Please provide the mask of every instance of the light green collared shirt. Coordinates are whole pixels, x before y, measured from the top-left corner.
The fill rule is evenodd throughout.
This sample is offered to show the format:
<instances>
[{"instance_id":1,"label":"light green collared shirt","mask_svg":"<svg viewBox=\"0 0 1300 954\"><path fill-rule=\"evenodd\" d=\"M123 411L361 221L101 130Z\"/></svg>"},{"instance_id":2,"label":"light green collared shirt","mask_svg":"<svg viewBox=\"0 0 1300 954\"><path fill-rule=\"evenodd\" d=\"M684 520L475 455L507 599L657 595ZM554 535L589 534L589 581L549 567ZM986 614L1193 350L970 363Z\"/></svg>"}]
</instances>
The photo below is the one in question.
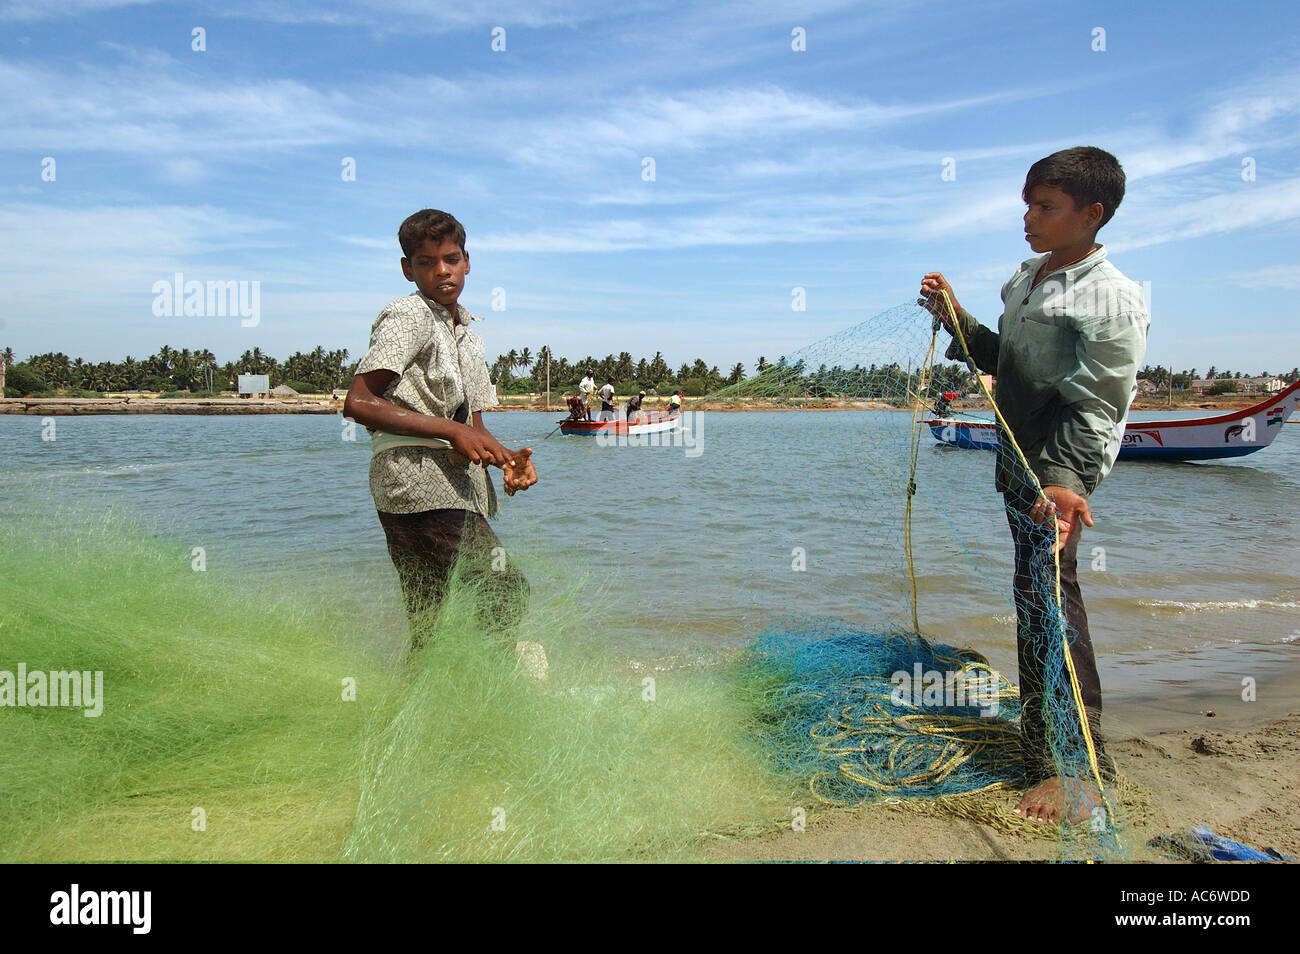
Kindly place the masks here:
<instances>
[{"instance_id":1,"label":"light green collared shirt","mask_svg":"<svg viewBox=\"0 0 1300 954\"><path fill-rule=\"evenodd\" d=\"M1036 286L1031 285L1047 254L1025 261L1002 289L1003 312L995 333L963 309L959 317L970 354L980 369L996 375L995 400L1042 486L1061 486L1081 494L1091 494L1113 466L1117 456L1138 370L1144 357L1150 320L1141 287L1108 262L1105 248L1100 246L1076 264L1050 273ZM1017 490L1019 483L1014 456L1006 441L999 442L996 482L999 491ZM960 347L954 339L946 357L962 361Z\"/></svg>"}]
</instances>

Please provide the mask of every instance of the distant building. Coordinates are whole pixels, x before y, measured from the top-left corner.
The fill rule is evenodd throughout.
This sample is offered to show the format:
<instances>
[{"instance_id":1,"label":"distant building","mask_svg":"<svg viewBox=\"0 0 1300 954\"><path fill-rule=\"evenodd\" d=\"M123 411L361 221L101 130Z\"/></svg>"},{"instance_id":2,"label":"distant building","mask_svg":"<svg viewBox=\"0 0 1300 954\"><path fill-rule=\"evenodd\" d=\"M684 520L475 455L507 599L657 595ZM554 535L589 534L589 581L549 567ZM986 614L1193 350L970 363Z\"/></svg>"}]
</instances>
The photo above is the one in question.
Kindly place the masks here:
<instances>
[{"instance_id":1,"label":"distant building","mask_svg":"<svg viewBox=\"0 0 1300 954\"><path fill-rule=\"evenodd\" d=\"M239 374L237 380L237 387L238 393L241 397L246 396L261 397L270 395L269 375Z\"/></svg>"},{"instance_id":2,"label":"distant building","mask_svg":"<svg viewBox=\"0 0 1300 954\"><path fill-rule=\"evenodd\" d=\"M1237 379L1237 383L1241 386L1242 390L1253 393L1260 393L1275 394L1285 389L1286 383L1281 378L1269 376L1271 377L1257 377Z\"/></svg>"},{"instance_id":3,"label":"distant building","mask_svg":"<svg viewBox=\"0 0 1300 954\"><path fill-rule=\"evenodd\" d=\"M1234 378L1225 376L1221 378L1205 379L1197 379L1192 381L1190 386L1192 390L1199 394L1206 394L1210 388L1222 381L1231 381L1236 385L1238 393L1265 394L1275 394L1285 389L1286 383L1276 376L1262 377L1250 377Z\"/></svg>"}]
</instances>

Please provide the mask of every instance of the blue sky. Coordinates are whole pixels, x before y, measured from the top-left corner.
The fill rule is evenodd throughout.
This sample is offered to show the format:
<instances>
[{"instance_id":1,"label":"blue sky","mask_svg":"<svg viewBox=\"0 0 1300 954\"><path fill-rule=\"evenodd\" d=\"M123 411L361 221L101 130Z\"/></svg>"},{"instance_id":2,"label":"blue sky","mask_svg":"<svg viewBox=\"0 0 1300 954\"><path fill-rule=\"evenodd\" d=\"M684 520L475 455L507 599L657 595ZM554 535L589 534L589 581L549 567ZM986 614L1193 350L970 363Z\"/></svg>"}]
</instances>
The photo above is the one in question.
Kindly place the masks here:
<instances>
[{"instance_id":1,"label":"blue sky","mask_svg":"<svg viewBox=\"0 0 1300 954\"><path fill-rule=\"evenodd\" d=\"M615 10L554 0L440 7L428 2L200 3L0 0L0 341L22 356L54 349L95 361L150 354L160 346L209 347L224 361L254 346L279 356L318 345L364 353L371 321L386 301L411 290L398 269L397 224L414 209L445 208L467 225L472 269L463 303L480 316L489 353L549 344L561 355L663 352L673 366L700 357L723 368L785 353L913 297L922 272L944 270L968 310L994 323L1000 285L1030 252L1022 239L1020 186L1031 162L1061 147L1092 143L1116 153L1129 175L1129 195L1101 236L1121 270L1151 288L1150 363L1279 372L1300 363L1300 32L1297 8L1274 3L837 3L623 3ZM155 317L153 284L180 271L187 279L261 282L260 322L252 328L231 317ZM806 312L791 310L794 287L806 289ZM356 181L343 181L343 158L355 158ZM493 28L505 28L505 51L492 50ZM493 288L505 289L505 310L491 310ZM192 50L193 28L204 28L206 50ZM41 179L45 157L55 159L55 180ZM792 50L794 29L804 30L806 50Z\"/></svg>"}]
</instances>

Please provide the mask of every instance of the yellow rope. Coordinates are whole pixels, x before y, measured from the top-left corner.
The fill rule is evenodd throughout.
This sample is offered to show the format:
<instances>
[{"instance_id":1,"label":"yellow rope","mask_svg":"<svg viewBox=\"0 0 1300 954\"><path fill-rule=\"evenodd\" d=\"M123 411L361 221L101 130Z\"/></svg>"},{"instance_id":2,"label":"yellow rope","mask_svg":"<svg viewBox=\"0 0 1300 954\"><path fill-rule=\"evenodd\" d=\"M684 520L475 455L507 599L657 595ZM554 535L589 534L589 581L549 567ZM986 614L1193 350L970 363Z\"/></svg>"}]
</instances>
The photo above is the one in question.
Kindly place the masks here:
<instances>
[{"instance_id":1,"label":"yellow rope","mask_svg":"<svg viewBox=\"0 0 1300 954\"><path fill-rule=\"evenodd\" d=\"M897 715L885 707L890 691L880 683L861 676L844 688L857 702L832 706L821 721L808 729L819 753L837 763L837 770L817 772L808 781L810 794L822 804L843 807L848 803L820 790L829 779L844 778L884 796L909 794L909 790L940 785L976 758L989 773L1012 771L1022 762L1020 731L1012 725L979 717L920 713ZM917 582L911 532L920 444L921 398L932 370L938 339L936 324L925 359L918 370L920 383L912 397L912 434L909 475L903 525L904 549L910 582L913 631L940 664L951 666L964 679L973 672L997 679L999 704L1018 699L1018 692L977 653L971 650L956 650L949 656L936 653L920 635ZM1062 621L1061 636L1073 694L1094 777L1108 812L1111 804L1101 780L1097 756L1065 630L1061 590L1059 552L1053 550L1056 572L1055 597ZM972 790L938 797L933 804L972 819L986 814L994 803L978 799L1014 786L1012 782L999 779ZM986 385L979 383L1039 496L1044 493ZM969 360L969 352L948 296L943 294L944 305L952 319L954 334ZM825 693L813 693L810 698L825 698ZM957 804L980 807L956 809ZM1036 827L1024 822L1026 830Z\"/></svg>"},{"instance_id":2,"label":"yellow rope","mask_svg":"<svg viewBox=\"0 0 1300 954\"><path fill-rule=\"evenodd\" d=\"M920 633L918 614L917 584L913 556L911 526L913 497L916 491L916 474L920 443L918 420L922 406L919 395L926 389L937 341L937 328L932 331L932 337L927 354L918 371L919 377L913 409L911 437L909 481L906 490L907 495L904 519L904 549L911 585L911 607L914 632Z\"/></svg>"},{"instance_id":3,"label":"yellow rope","mask_svg":"<svg viewBox=\"0 0 1300 954\"><path fill-rule=\"evenodd\" d=\"M1059 547L1060 540L1059 527L1054 521L1056 545L1052 548L1055 567L1055 597L1061 623L1060 631L1072 692L1088 754L1089 763L1101 797L1108 813L1111 809L1101 777L1095 747L1067 637L1064 608L1061 593ZM990 391L981 377L977 377L981 390L988 400L1001 426L999 441L1007 438L1029 476L1037 496L1046 499L1043 489L1027 459L1015 439ZM968 361L973 364L960 323L946 291L940 290L939 294L950 319L950 326Z\"/></svg>"}]
</instances>

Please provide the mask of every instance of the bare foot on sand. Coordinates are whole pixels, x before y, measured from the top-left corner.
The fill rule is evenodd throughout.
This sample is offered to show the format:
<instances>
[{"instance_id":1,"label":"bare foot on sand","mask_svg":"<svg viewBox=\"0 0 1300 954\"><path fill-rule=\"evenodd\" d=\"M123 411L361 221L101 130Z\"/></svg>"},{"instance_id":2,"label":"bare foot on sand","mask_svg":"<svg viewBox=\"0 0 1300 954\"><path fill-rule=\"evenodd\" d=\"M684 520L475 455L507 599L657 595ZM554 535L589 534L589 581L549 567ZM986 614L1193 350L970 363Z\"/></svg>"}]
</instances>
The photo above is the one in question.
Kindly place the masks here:
<instances>
[{"instance_id":1,"label":"bare foot on sand","mask_svg":"<svg viewBox=\"0 0 1300 954\"><path fill-rule=\"evenodd\" d=\"M1014 813L1019 816L1034 821L1055 824L1077 825L1091 818L1095 809L1102 805L1101 794L1095 786L1077 779L1054 776L1033 787L1025 793Z\"/></svg>"}]
</instances>

